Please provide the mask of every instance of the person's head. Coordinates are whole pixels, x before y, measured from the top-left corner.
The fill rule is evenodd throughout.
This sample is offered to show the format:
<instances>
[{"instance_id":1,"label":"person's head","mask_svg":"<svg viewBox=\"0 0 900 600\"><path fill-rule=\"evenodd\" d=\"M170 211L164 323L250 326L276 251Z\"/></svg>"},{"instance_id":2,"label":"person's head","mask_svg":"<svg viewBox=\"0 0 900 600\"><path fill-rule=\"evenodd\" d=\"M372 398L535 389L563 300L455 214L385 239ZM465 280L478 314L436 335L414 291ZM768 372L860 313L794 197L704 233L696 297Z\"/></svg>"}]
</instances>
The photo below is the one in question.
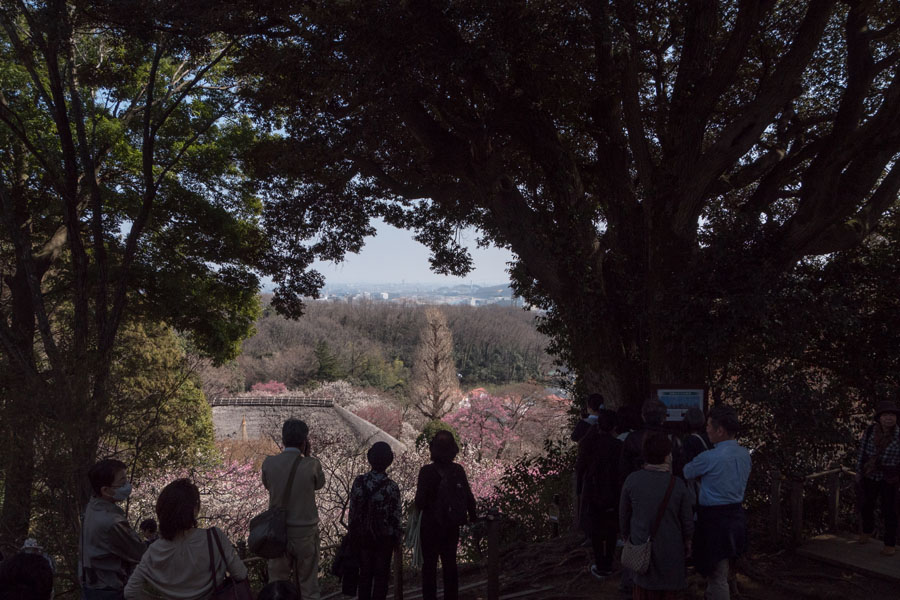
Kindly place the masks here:
<instances>
[{"instance_id":1,"label":"person's head","mask_svg":"<svg viewBox=\"0 0 900 600\"><path fill-rule=\"evenodd\" d=\"M591 414L597 414L601 410L604 405L604 398L601 394L597 393L593 393L588 395L586 403L588 409Z\"/></svg>"},{"instance_id":2,"label":"person's head","mask_svg":"<svg viewBox=\"0 0 900 600\"><path fill-rule=\"evenodd\" d=\"M893 427L897 424L897 419L900 412L895 402L888 400L880 401L876 407L876 419L884 429L889 429Z\"/></svg>"},{"instance_id":3,"label":"person's head","mask_svg":"<svg viewBox=\"0 0 900 600\"><path fill-rule=\"evenodd\" d=\"M616 424L616 412L609 410L603 409L598 412L597 425L600 430L606 432L612 432Z\"/></svg>"},{"instance_id":4,"label":"person's head","mask_svg":"<svg viewBox=\"0 0 900 600\"><path fill-rule=\"evenodd\" d=\"M448 463L454 460L459 451L459 448L452 433L446 430L439 430L434 436L429 444L431 459L435 462Z\"/></svg>"},{"instance_id":5,"label":"person's head","mask_svg":"<svg viewBox=\"0 0 900 600\"><path fill-rule=\"evenodd\" d=\"M725 405L720 405L711 409L708 416L706 428L710 441L714 444L727 440L732 439L737 435L740 429L740 423L736 411L732 407Z\"/></svg>"},{"instance_id":6,"label":"person's head","mask_svg":"<svg viewBox=\"0 0 900 600\"><path fill-rule=\"evenodd\" d=\"M155 536L157 532L157 523L153 518L149 518L144 520L140 523L139 528L141 532L145 539L149 539Z\"/></svg>"},{"instance_id":7,"label":"person's head","mask_svg":"<svg viewBox=\"0 0 900 600\"><path fill-rule=\"evenodd\" d=\"M300 600L300 595L298 590L292 582L285 580L278 580L268 584L258 593L257 600Z\"/></svg>"},{"instance_id":8,"label":"person's head","mask_svg":"<svg viewBox=\"0 0 900 600\"><path fill-rule=\"evenodd\" d=\"M624 405L617 410L616 417L616 430L621 433L634 430L640 426L640 415L638 410L633 405Z\"/></svg>"},{"instance_id":9,"label":"person's head","mask_svg":"<svg viewBox=\"0 0 900 600\"><path fill-rule=\"evenodd\" d=\"M198 488L188 479L184 478L173 481L164 488L158 498L156 505L156 511L159 522L159 533L163 539L172 540L180 533L188 530L197 526L197 519L200 507L200 496Z\"/></svg>"},{"instance_id":10,"label":"person's head","mask_svg":"<svg viewBox=\"0 0 900 600\"><path fill-rule=\"evenodd\" d=\"M298 419L291 418L285 421L282 428L282 440L284 447L291 447L299 449L302 451L306 444L308 437L309 429L306 423Z\"/></svg>"},{"instance_id":11,"label":"person's head","mask_svg":"<svg viewBox=\"0 0 900 600\"><path fill-rule=\"evenodd\" d=\"M685 412L684 421L690 432L697 433L703 432L706 424L706 419L701 409L697 407L692 407Z\"/></svg>"},{"instance_id":12,"label":"person's head","mask_svg":"<svg viewBox=\"0 0 900 600\"><path fill-rule=\"evenodd\" d=\"M4 593L0 594L4 600L50 600L53 589L53 574L50 564L43 555L31 553L20 553L0 562L0 589Z\"/></svg>"},{"instance_id":13,"label":"person's head","mask_svg":"<svg viewBox=\"0 0 900 600\"><path fill-rule=\"evenodd\" d=\"M130 496L131 486L127 478L127 467L124 462L114 459L102 459L95 464L88 470L88 477L94 496L102 498L112 502L120 502L125 500Z\"/></svg>"},{"instance_id":14,"label":"person's head","mask_svg":"<svg viewBox=\"0 0 900 600\"><path fill-rule=\"evenodd\" d=\"M654 432L645 437L642 450L643 458L647 464L658 465L671 460L672 448L671 440L667 434Z\"/></svg>"},{"instance_id":15,"label":"person's head","mask_svg":"<svg viewBox=\"0 0 900 600\"><path fill-rule=\"evenodd\" d=\"M641 414L644 422L649 425L662 425L666 419L667 411L665 404L655 397L650 399L646 400L642 406Z\"/></svg>"},{"instance_id":16,"label":"person's head","mask_svg":"<svg viewBox=\"0 0 900 600\"><path fill-rule=\"evenodd\" d=\"M367 453L367 459L373 470L379 472L384 472L393 461L394 455L390 445L380 440L371 446Z\"/></svg>"}]
</instances>

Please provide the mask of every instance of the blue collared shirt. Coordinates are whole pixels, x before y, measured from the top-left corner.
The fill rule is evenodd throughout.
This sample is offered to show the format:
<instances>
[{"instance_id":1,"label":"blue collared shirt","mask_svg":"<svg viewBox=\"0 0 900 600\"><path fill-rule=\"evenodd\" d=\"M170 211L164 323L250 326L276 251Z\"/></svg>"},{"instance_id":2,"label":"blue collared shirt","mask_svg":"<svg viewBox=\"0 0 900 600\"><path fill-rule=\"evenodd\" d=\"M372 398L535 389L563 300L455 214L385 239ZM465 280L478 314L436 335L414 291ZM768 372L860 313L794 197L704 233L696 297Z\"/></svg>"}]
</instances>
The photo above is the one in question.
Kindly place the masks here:
<instances>
[{"instance_id":1,"label":"blue collared shirt","mask_svg":"<svg viewBox=\"0 0 900 600\"><path fill-rule=\"evenodd\" d=\"M742 503L751 467L751 458L747 449L741 446L734 440L727 440L717 443L714 448L701 453L684 467L684 479L700 479L699 505L712 506Z\"/></svg>"}]
</instances>

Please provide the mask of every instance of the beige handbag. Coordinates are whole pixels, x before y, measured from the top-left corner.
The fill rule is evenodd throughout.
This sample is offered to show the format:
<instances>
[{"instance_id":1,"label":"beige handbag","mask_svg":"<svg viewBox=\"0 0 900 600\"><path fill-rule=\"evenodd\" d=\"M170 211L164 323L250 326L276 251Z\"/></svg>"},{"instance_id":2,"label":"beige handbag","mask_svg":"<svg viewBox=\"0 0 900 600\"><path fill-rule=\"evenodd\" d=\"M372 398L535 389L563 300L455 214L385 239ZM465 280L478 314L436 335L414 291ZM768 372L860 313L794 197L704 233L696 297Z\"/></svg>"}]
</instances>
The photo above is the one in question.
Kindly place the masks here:
<instances>
[{"instance_id":1,"label":"beige handbag","mask_svg":"<svg viewBox=\"0 0 900 600\"><path fill-rule=\"evenodd\" d=\"M638 574L645 574L649 569L652 546L652 540L656 533L659 527L673 490L675 482L675 478L672 474L667 490L661 503L658 509L656 518L647 540L641 544L632 544L629 539L626 540L621 555L621 564L626 568Z\"/></svg>"}]
</instances>

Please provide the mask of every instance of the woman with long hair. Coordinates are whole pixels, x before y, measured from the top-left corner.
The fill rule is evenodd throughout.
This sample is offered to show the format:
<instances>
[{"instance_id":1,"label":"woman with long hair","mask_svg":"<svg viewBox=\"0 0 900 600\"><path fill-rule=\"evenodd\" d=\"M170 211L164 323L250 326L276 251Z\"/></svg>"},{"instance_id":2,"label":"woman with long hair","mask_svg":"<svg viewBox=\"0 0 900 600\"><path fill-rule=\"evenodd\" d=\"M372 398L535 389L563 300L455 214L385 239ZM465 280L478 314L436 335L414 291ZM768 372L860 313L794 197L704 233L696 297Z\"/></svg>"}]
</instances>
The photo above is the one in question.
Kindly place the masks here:
<instances>
[{"instance_id":1,"label":"woman with long hair","mask_svg":"<svg viewBox=\"0 0 900 600\"><path fill-rule=\"evenodd\" d=\"M189 479L178 479L167 485L160 494L156 506L160 538L149 546L142 559L130 577L124 591L125 600L139 600L163 597L172 600L202 600L209 597L216 587L220 586L228 573L238 582L247 579L247 570L226 535L219 528L199 529L197 519L200 509L200 496L198 488Z\"/></svg>"}]
</instances>

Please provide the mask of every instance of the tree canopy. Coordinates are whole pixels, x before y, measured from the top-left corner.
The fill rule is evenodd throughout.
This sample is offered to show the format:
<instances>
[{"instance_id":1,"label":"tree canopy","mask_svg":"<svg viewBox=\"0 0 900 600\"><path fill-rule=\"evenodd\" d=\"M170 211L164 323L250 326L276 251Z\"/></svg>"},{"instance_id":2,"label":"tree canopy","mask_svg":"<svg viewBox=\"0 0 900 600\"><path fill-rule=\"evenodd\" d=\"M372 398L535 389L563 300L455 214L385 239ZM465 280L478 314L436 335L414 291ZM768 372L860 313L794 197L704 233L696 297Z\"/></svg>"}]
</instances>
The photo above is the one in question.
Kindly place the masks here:
<instances>
[{"instance_id":1,"label":"tree canopy","mask_svg":"<svg viewBox=\"0 0 900 600\"><path fill-rule=\"evenodd\" d=\"M236 355L258 312L258 278L250 269L259 264L266 243L260 228L261 204L242 168L242 155L258 134L249 119L238 114L234 79L227 66L235 46L233 38L223 34L195 36L145 27L143 12L117 13L103 3L22 1L0 5L0 308L0 388L2 435L10 451L3 453L3 506L0 515L0 543L16 548L28 531L34 473L34 447L38 425L53 429L57 446L68 449L71 468L64 484L83 503L87 498L83 475L95 458L103 426L112 407L110 388L116 342L121 324L142 319L166 322L190 338L196 351L220 360Z\"/></svg>"},{"instance_id":2,"label":"tree canopy","mask_svg":"<svg viewBox=\"0 0 900 600\"><path fill-rule=\"evenodd\" d=\"M548 312L543 327L554 339L552 350L575 369L585 387L605 392L611 404L642 401L652 383L705 382L741 338L741 326L763 315L767 304L761 301L803 257L827 256L853 247L875 231L900 190L900 82L897 78L900 8L895 2L792 2L768 0L638 2L465 1L417 0L410 2L285 2L255 21L256 33L245 42L239 68L253 84L247 104L279 134L259 145L254 166L269 198L267 232L275 241L276 305L289 314L302 311L301 295L315 295L323 280L310 266L315 258L338 259L361 249L375 216L412 231L430 250L434 270L462 276L472 268L471 259L454 234L462 227L477 227L483 243L509 248L517 258L510 272L517 293Z\"/></svg>"}]
</instances>

